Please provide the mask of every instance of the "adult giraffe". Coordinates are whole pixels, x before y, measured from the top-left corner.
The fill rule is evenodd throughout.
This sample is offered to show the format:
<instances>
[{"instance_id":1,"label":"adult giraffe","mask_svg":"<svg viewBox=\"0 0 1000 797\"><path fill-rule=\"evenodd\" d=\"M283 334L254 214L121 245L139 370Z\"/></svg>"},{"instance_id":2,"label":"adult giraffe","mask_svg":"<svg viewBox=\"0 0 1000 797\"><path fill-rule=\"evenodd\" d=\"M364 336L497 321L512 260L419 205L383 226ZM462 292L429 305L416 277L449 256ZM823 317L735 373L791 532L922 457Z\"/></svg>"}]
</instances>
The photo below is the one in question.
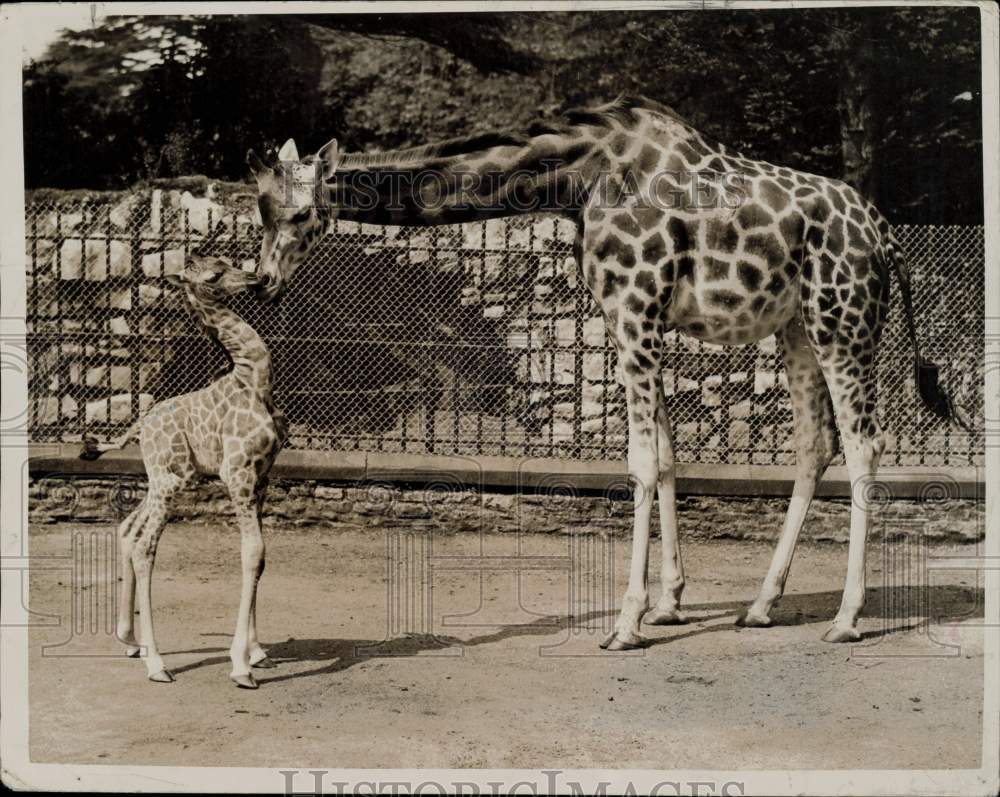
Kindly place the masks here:
<instances>
[{"instance_id":1,"label":"adult giraffe","mask_svg":"<svg viewBox=\"0 0 1000 797\"><path fill-rule=\"evenodd\" d=\"M865 551L869 520L869 491L884 444L876 418L875 351L889 301L890 272L898 277L916 360L916 381L921 399L940 418L954 418L953 404L938 383L937 367L921 358L916 341L908 273L888 223L873 205L844 183L745 158L705 138L670 109L646 99L620 99L597 108L568 112L561 122L538 122L522 132L497 132L381 154L340 154L335 140L301 161L290 139L270 169L251 150L246 158L257 180L264 233L259 270L266 300L276 299L333 217L377 224L438 225L553 209L577 223L575 251L585 281L604 316L622 367L628 414L628 471L635 486L633 544L628 585L615 629L601 645L614 651L644 644L638 625L684 623L679 603L685 581L678 541L675 501L675 460L661 377L662 336L672 329L710 343L737 345L777 336L791 392L797 465L792 498L773 559L758 596L737 622L750 626L768 626L770 610L783 591L796 541L817 483L838 449L838 427L853 488L847 575L840 610L823 639L830 642L858 640L856 621L865 599ZM662 540L662 596L650 612L647 591L649 529L654 490L659 498Z\"/></svg>"}]
</instances>

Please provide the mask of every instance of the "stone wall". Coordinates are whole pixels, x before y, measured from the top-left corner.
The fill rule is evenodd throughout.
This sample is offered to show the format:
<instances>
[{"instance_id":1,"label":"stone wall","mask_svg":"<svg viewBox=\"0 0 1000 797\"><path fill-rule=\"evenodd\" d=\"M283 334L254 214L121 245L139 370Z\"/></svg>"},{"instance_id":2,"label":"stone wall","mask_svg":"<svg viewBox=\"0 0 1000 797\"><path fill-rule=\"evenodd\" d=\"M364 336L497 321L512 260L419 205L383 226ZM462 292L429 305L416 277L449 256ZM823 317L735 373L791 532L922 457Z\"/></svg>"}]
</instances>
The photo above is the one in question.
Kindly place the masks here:
<instances>
[{"instance_id":1,"label":"stone wall","mask_svg":"<svg viewBox=\"0 0 1000 797\"><path fill-rule=\"evenodd\" d=\"M378 483L285 481L271 485L265 513L265 526L283 530L308 527L368 529L377 534L387 528L429 529L437 533L476 532L575 533L629 536L632 504L626 495L585 493L577 495L526 494L468 489L446 492ZM144 478L71 478L54 476L34 479L29 484L29 518L31 523L115 523L137 505L146 491ZM682 535L687 538L708 539L776 540L788 499L688 496L678 500ZM913 536L919 533L936 542L969 542L983 539L984 503L970 500L920 501L897 500L882 507L874 534ZM223 487L217 482L206 482L181 493L172 503L172 519L233 526L232 510ZM847 542L850 501L818 498L814 503L801 538L812 541ZM658 528L654 510L654 529Z\"/></svg>"}]
</instances>

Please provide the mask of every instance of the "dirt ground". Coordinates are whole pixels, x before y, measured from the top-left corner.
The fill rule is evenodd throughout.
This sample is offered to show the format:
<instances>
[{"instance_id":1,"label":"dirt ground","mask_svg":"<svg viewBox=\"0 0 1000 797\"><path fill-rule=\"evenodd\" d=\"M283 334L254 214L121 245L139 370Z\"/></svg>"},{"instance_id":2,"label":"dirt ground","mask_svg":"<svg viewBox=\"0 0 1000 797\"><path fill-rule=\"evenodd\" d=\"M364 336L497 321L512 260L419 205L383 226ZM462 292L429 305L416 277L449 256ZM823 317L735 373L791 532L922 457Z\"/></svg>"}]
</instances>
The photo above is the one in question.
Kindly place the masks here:
<instances>
[{"instance_id":1,"label":"dirt ground","mask_svg":"<svg viewBox=\"0 0 1000 797\"><path fill-rule=\"evenodd\" d=\"M228 681L228 648L238 600L238 534L234 530L176 523L168 528L160 547L153 592L160 649L177 679L172 685L148 682L143 664L126 658L103 632L70 639L71 571L33 569L29 590L32 611L64 618L60 627L36 627L31 634L30 727L33 761L216 766L494 768L968 768L980 766L982 714L982 595L973 572L947 570L920 577L920 550L872 546L863 642L849 647L819 641L838 605L846 561L846 545L801 546L772 629L738 629L732 621L757 588L770 559L770 544L692 541L684 549L688 583L684 598L691 620L686 626L645 628L653 643L645 650L613 655L598 650L599 626L610 622L624 586L629 546L614 542L615 584L598 578L602 548L584 548L573 586L565 565L571 541L559 536L436 536L433 542L433 631L386 608L414 592L387 578L387 538L376 529L366 533L274 529L267 533L268 559L258 601L261 638L279 667L258 671L259 691L239 690ZM113 532L112 526L51 525L32 528L31 556L69 557L75 532ZM471 556L504 557L519 551L526 569L468 569ZM413 577L423 559L403 541L402 570ZM94 601L115 576L100 576L79 595ZM974 546L937 546L929 555L975 555ZM657 596L659 544L653 544L650 594Z\"/></svg>"}]
</instances>

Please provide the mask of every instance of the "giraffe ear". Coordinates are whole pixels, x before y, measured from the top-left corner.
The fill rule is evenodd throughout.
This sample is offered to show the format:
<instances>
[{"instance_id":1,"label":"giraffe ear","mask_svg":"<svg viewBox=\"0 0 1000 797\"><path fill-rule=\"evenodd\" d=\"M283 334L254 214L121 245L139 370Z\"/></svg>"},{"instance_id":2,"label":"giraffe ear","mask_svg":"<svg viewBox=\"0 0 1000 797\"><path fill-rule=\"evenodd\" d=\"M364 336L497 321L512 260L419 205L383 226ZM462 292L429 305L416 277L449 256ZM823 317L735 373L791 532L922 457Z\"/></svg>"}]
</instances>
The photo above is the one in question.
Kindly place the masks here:
<instances>
[{"instance_id":1,"label":"giraffe ear","mask_svg":"<svg viewBox=\"0 0 1000 797\"><path fill-rule=\"evenodd\" d=\"M169 284L178 287L185 283L179 275L180 274L173 273L168 274L164 274L163 279Z\"/></svg>"},{"instance_id":2,"label":"giraffe ear","mask_svg":"<svg viewBox=\"0 0 1000 797\"><path fill-rule=\"evenodd\" d=\"M336 139L332 139L321 148L317 154L318 159L322 165L324 181L330 179L335 173L339 157L339 146Z\"/></svg>"},{"instance_id":3,"label":"giraffe ear","mask_svg":"<svg viewBox=\"0 0 1000 797\"><path fill-rule=\"evenodd\" d=\"M279 151L278 155L279 161L298 161L299 157L296 145L293 139L289 138Z\"/></svg>"},{"instance_id":4,"label":"giraffe ear","mask_svg":"<svg viewBox=\"0 0 1000 797\"><path fill-rule=\"evenodd\" d=\"M254 176L257 176L265 172L268 169L264 163L254 151L253 149L249 149L246 156L246 162Z\"/></svg>"},{"instance_id":5,"label":"giraffe ear","mask_svg":"<svg viewBox=\"0 0 1000 797\"><path fill-rule=\"evenodd\" d=\"M254 177L261 177L271 170L268 167L252 149L247 149L247 165Z\"/></svg>"}]
</instances>

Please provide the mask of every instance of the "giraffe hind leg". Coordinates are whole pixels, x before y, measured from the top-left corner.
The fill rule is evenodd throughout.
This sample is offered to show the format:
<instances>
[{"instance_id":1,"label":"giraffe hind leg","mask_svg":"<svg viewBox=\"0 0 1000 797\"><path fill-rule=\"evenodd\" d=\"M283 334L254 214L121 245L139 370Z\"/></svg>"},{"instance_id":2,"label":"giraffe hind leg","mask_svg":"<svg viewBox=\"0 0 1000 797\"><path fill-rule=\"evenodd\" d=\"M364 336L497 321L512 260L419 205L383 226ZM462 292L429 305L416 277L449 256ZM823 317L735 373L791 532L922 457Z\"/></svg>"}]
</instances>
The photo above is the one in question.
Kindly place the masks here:
<instances>
[{"instance_id":1,"label":"giraffe hind leg","mask_svg":"<svg viewBox=\"0 0 1000 797\"><path fill-rule=\"evenodd\" d=\"M149 680L161 682L170 682L174 680L172 675L166 668L155 640L151 595L151 580L159 538L166 524L167 514L167 503L173 490L168 489L151 493L148 499L150 508L147 520L143 527L136 532L131 557L136 576L142 646L144 650L144 658Z\"/></svg>"},{"instance_id":2,"label":"giraffe hind leg","mask_svg":"<svg viewBox=\"0 0 1000 797\"><path fill-rule=\"evenodd\" d=\"M796 320L777 335L787 376L792 408L796 457L796 477L784 524L768 571L755 602L737 619L737 625L748 627L769 627L771 623L770 610L783 594L796 543L817 485L830 462L837 452L838 440L832 402L821 370L800 322Z\"/></svg>"},{"instance_id":3,"label":"giraffe hind leg","mask_svg":"<svg viewBox=\"0 0 1000 797\"><path fill-rule=\"evenodd\" d=\"M882 325L888 305L888 279L872 253L867 259L865 300L858 313L846 302L823 303L818 297L831 294L829 286L817 285L811 301L803 304L806 334L821 367L830 393L844 452L852 493L847 571L841 605L831 627L822 638L829 642L849 642L861 639L856 624L866 596L866 547L874 508L874 486L879 460L884 449L884 439L876 418L876 388L875 355ZM849 282L860 283L855 266L841 260L831 272L831 276L847 274ZM854 255L854 264L861 260L861 255ZM838 306L842 315L835 313Z\"/></svg>"},{"instance_id":4,"label":"giraffe hind leg","mask_svg":"<svg viewBox=\"0 0 1000 797\"><path fill-rule=\"evenodd\" d=\"M118 528L120 560L122 571L122 582L117 619L116 636L125 646L125 652L128 657L137 658L142 652L134 633L135 599L136 576L132 560L132 552L135 540L133 536L140 531L148 519L149 507L148 502L145 498L140 505L122 521Z\"/></svg>"},{"instance_id":5,"label":"giraffe hind leg","mask_svg":"<svg viewBox=\"0 0 1000 797\"><path fill-rule=\"evenodd\" d=\"M149 680L156 682L171 682L175 679L162 661L155 638L151 594L151 584L158 542L167 521L168 504L173 495L187 484L196 473L189 458L181 458L169 444L170 440L165 436L157 439L148 438L143 441L143 452L149 476L149 491L146 498L147 514L143 525L136 523L130 536L132 540L130 558L135 573L140 625L140 638Z\"/></svg>"}]
</instances>

